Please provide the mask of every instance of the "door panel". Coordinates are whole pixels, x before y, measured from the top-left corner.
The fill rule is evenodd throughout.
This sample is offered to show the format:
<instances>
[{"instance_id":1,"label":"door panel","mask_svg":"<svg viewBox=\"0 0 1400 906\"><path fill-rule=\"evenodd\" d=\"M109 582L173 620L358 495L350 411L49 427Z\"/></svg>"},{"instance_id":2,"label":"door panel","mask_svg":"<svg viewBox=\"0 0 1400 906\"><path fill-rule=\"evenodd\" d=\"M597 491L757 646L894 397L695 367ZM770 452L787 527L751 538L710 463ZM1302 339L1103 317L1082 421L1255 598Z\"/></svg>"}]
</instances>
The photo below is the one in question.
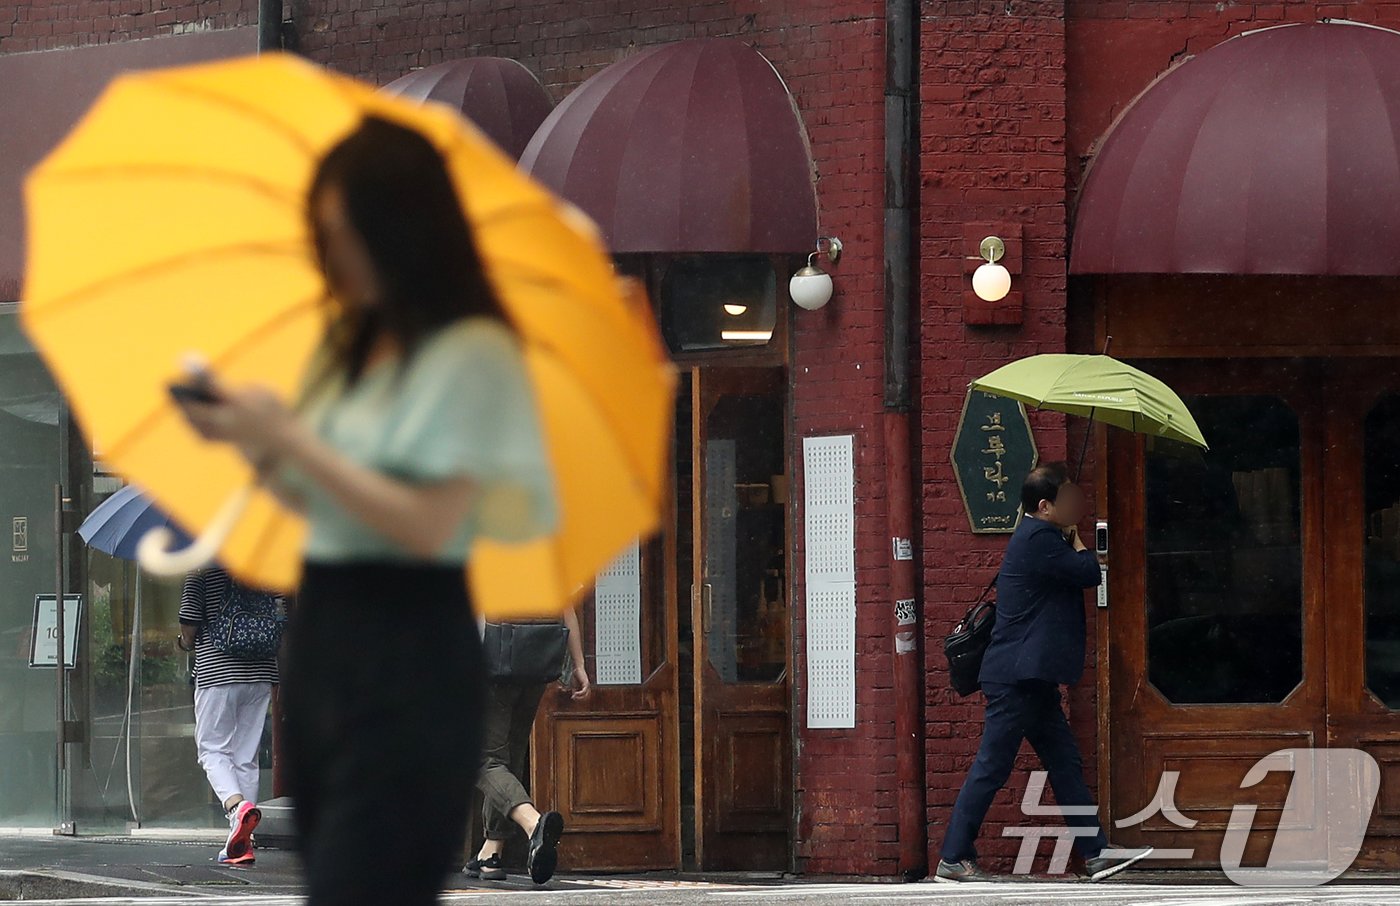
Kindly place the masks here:
<instances>
[{"instance_id":1,"label":"door panel","mask_svg":"<svg viewBox=\"0 0 1400 906\"><path fill-rule=\"evenodd\" d=\"M1184 394L1213 448L1196 462L1163 466L1160 457L1174 453L1122 432L1109 433L1109 509L1116 537L1108 613L1100 617L1109 641L1109 731L1111 812L1114 819L1134 814L1154 799L1163 772L1180 771L1174 803L1196 826L1181 830L1159 816L1115 834L1121 842L1196 848L1196 864L1218 864L1221 839L1233 805L1260 804L1244 859L1263 861L1278 826L1291 775L1277 772L1246 791L1239 782L1260 757L1282 748L1321 746L1362 748L1381 766L1380 796L1356 868L1400 868L1400 396L1400 368L1388 361L1357 359L1249 363L1152 362L1148 368ZM1280 402L1297 416L1297 473L1278 458L1288 444L1273 417ZM1173 540L1170 513L1190 509L1191 501L1214 501L1215 511L1198 514L1197 531ZM1295 824L1306 827L1326 817L1304 796ZM1327 791L1331 808L1350 801L1358 791L1346 787ZM1180 611L1167 621L1159 619L1164 606ZM1211 469L1229 471L1228 485ZM1170 504L1152 503L1165 490ZM1163 479L1175 469L1186 480ZM1294 795L1310 793L1300 782ZM1172 561L1164 570L1154 558Z\"/></svg>"},{"instance_id":2,"label":"door panel","mask_svg":"<svg viewBox=\"0 0 1400 906\"><path fill-rule=\"evenodd\" d=\"M786 536L785 422L782 372L778 369L697 369L692 373L694 522L693 626L699 627L695 648L697 864L701 870L781 870L787 868L791 811L791 760L787 677Z\"/></svg>"},{"instance_id":3,"label":"door panel","mask_svg":"<svg viewBox=\"0 0 1400 906\"><path fill-rule=\"evenodd\" d=\"M558 760L560 788L564 794L556 804L571 832L594 831L662 833L662 720L658 713L643 713L630 716L615 712L603 718L588 716L555 719L554 740L557 750L569 749L567 756Z\"/></svg>"},{"instance_id":4,"label":"door panel","mask_svg":"<svg viewBox=\"0 0 1400 906\"><path fill-rule=\"evenodd\" d=\"M1379 797L1357 868L1400 868L1400 582L1400 405L1400 367L1389 361L1332 362L1327 385L1327 513L1328 689L1327 716L1329 745L1364 749L1375 758L1381 769ZM1339 790L1337 796L1355 796L1353 791Z\"/></svg>"},{"instance_id":5,"label":"door panel","mask_svg":"<svg viewBox=\"0 0 1400 906\"><path fill-rule=\"evenodd\" d=\"M1109 516L1114 535L1106 631L1109 643L1110 818L1135 815L1155 800L1162 780L1177 771L1174 803L1195 825L1184 829L1158 817L1136 826L1110 829L1115 842L1194 850L1190 864L1218 864L1223 833L1234 803L1258 802L1259 812L1244 856L1248 861L1266 854L1288 787L1273 776L1242 794L1241 781L1257 760L1282 747L1305 746L1325 738L1325 642L1323 616L1321 455L1323 430L1318 394L1306 371L1293 366L1187 367L1154 362L1148 367L1184 395L1212 448L1204 453L1122 432L1109 432L1110 466Z\"/></svg>"},{"instance_id":6,"label":"door panel","mask_svg":"<svg viewBox=\"0 0 1400 906\"><path fill-rule=\"evenodd\" d=\"M560 811L567 829L560 846L561 865L587 871L674 869L681 867L680 841L678 739L678 679L674 614L673 540L669 535L644 541L636 551L626 553L579 605L586 663L594 683L591 697L577 702L556 685L547 690L533 731L531 755L532 794L540 807Z\"/></svg>"},{"instance_id":7,"label":"door panel","mask_svg":"<svg viewBox=\"0 0 1400 906\"><path fill-rule=\"evenodd\" d=\"M791 785L787 770L787 722L783 717L764 713L720 712L713 758L721 765L718 776L728 781L717 790L716 816L717 832L723 834L786 833L789 828L786 789Z\"/></svg>"},{"instance_id":8,"label":"door panel","mask_svg":"<svg viewBox=\"0 0 1400 906\"><path fill-rule=\"evenodd\" d=\"M558 689L547 692L532 740L532 788L539 805L560 811L568 828L561 845L561 863L582 870L786 870L790 865L792 784L788 673L786 411L781 368L692 368L687 393L678 401L676 498L663 536L641 546L641 557L618 564L580 606L591 676L602 673L614 682L595 685L592 698L576 703ZM637 587L640 582L639 626L632 626ZM640 684L626 682L637 673L633 657L640 657Z\"/></svg>"}]
</instances>

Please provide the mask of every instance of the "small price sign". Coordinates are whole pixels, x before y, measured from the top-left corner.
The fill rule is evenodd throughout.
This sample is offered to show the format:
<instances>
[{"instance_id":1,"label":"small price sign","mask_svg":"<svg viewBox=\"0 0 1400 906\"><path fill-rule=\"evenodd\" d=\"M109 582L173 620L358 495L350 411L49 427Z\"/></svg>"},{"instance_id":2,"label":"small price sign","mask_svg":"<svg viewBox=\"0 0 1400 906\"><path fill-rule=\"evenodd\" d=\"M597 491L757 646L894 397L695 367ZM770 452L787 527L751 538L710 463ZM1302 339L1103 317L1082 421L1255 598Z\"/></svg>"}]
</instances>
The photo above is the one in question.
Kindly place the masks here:
<instances>
[{"instance_id":1,"label":"small price sign","mask_svg":"<svg viewBox=\"0 0 1400 906\"><path fill-rule=\"evenodd\" d=\"M55 595L36 595L35 600L29 659L29 667L55 667L59 648L58 627L58 611ZM65 666L70 669L75 667L82 609L82 595L65 596L63 613L64 619L63 645Z\"/></svg>"}]
</instances>

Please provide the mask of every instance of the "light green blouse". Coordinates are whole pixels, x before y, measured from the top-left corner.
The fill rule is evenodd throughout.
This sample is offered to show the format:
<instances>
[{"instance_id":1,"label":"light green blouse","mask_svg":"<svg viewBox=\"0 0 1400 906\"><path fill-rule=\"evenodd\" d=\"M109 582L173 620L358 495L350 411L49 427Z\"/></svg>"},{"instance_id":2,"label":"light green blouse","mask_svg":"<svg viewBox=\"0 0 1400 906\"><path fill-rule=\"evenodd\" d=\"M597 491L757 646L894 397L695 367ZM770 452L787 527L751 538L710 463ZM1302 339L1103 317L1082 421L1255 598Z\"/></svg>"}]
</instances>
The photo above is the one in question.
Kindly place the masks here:
<instances>
[{"instance_id":1,"label":"light green blouse","mask_svg":"<svg viewBox=\"0 0 1400 906\"><path fill-rule=\"evenodd\" d=\"M468 318L444 328L423 343L404 368L394 359L372 365L349 390L343 376L326 381L304 404L303 415L322 439L355 462L415 485L465 477L477 480L481 488L472 509L432 562L446 564L466 563L473 540L482 536L509 543L528 540L553 530L557 519L554 485L535 398L517 337L505 326L491 318ZM278 476L283 487L301 498L310 527L305 559L318 562L417 559L385 536L345 512L329 494L297 470L289 467Z\"/></svg>"}]
</instances>

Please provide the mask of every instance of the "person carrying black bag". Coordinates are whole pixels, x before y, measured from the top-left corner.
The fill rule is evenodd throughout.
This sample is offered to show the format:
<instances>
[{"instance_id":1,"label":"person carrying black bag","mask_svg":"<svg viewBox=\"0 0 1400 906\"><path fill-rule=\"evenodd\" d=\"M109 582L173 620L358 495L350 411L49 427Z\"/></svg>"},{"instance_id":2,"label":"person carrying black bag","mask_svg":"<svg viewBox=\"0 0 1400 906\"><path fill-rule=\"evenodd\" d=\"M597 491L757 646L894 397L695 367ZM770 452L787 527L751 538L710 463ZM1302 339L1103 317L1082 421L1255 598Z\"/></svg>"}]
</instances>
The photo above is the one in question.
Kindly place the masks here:
<instances>
[{"instance_id":1,"label":"person carrying black bag","mask_svg":"<svg viewBox=\"0 0 1400 906\"><path fill-rule=\"evenodd\" d=\"M240 586L222 568L212 567L189 575L184 581L178 617L182 629L175 643L182 650L194 653L195 742L199 762L229 821L230 831L216 859L220 864L248 866L256 862L252 836L262 816L257 806L260 776L258 756L274 686L279 683L278 654L285 603L282 598Z\"/></svg>"},{"instance_id":2,"label":"person carrying black bag","mask_svg":"<svg viewBox=\"0 0 1400 906\"><path fill-rule=\"evenodd\" d=\"M556 811L539 812L520 779L525 769L531 731L539 705L550 682L567 680L574 700L584 700L592 691L584 660L580 628L575 610L565 612L561 623L482 623L483 649L489 679L485 702L483 757L476 785L483 798L484 841L479 853L462 869L469 877L487 880L506 880L501 854L515 824L529 837L527 870L533 882L541 885L551 879L557 866L557 847L563 831L563 817Z\"/></svg>"},{"instance_id":3,"label":"person carrying black bag","mask_svg":"<svg viewBox=\"0 0 1400 906\"><path fill-rule=\"evenodd\" d=\"M983 881L996 879L976 864L975 840L991 802L1009 777L1023 740L1029 740L1047 771L1059 807L1095 805L1084 781L1081 755L1061 707L1060 684L1075 684L1083 674L1086 626L1084 589L1097 587L1103 576L1095 554L1082 543L1076 527L1086 514L1085 498L1061 462L1037 466L1026 478L1021 491L1022 518L1007 547L998 579L995 621L978 677L987 702L983 734L977 755L954 805L935 872L935 881ZM1066 823L1084 830L1074 836L1074 847L1084 859L1088 877L1097 882L1150 855L1152 849L1111 849L1096 815L1065 815Z\"/></svg>"}]
</instances>

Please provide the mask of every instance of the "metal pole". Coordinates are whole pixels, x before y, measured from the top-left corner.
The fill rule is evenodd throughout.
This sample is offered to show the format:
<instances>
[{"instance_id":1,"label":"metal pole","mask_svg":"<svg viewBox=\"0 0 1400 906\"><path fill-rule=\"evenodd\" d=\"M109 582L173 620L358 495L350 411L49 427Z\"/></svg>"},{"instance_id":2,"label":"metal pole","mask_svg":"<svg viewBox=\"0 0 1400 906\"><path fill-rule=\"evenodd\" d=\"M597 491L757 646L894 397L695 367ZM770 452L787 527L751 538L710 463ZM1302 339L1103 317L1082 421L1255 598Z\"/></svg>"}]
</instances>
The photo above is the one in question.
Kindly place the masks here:
<instances>
[{"instance_id":1,"label":"metal pole","mask_svg":"<svg viewBox=\"0 0 1400 906\"><path fill-rule=\"evenodd\" d=\"M135 572L135 591L131 638L131 650L128 668L127 711L127 730L125 751L126 777L128 789L128 801L135 826L139 828L141 823L133 781L132 749L134 733L138 732L137 721L137 712L134 708L134 699L136 680L141 660L142 618L142 578L139 564L131 564Z\"/></svg>"},{"instance_id":2,"label":"metal pole","mask_svg":"<svg viewBox=\"0 0 1400 906\"><path fill-rule=\"evenodd\" d=\"M56 815L58 823L54 833L69 833L70 824L68 820L67 798L64 793L67 769L66 749L67 733L65 635L66 631L64 608L64 500L63 487L61 483L54 486L54 571L56 606L56 652L55 673L56 681Z\"/></svg>"},{"instance_id":3,"label":"metal pole","mask_svg":"<svg viewBox=\"0 0 1400 906\"><path fill-rule=\"evenodd\" d=\"M1074 475L1075 482L1078 483L1080 479L1088 445L1091 439L1091 435L1095 408L1091 407L1087 421L1085 434L1081 449L1081 454ZM1102 355L1107 355L1112 341L1112 336L1107 336L1102 351Z\"/></svg>"},{"instance_id":4,"label":"metal pole","mask_svg":"<svg viewBox=\"0 0 1400 906\"><path fill-rule=\"evenodd\" d=\"M887 521L890 548L889 591L897 794L898 871L909 881L925 876L928 868L926 799L924 703L925 691L921 638L923 630L919 602L918 504L920 487L914 457L911 374L913 304L917 296L917 207L919 144L917 132L919 4L913 0L886 0L884 247L885 299L883 433L886 463Z\"/></svg>"},{"instance_id":5,"label":"metal pole","mask_svg":"<svg viewBox=\"0 0 1400 906\"><path fill-rule=\"evenodd\" d=\"M65 617L63 605L64 585L63 552L63 486L56 483L54 491L55 544L54 549L56 612L56 703L57 725L57 762L60 772L66 768L65 728L66 716L66 686L64 649Z\"/></svg>"},{"instance_id":6,"label":"metal pole","mask_svg":"<svg viewBox=\"0 0 1400 906\"><path fill-rule=\"evenodd\" d=\"M283 4L282 0L259 0L258 9L258 33L257 48L260 53L282 49L282 40Z\"/></svg>"}]
</instances>

